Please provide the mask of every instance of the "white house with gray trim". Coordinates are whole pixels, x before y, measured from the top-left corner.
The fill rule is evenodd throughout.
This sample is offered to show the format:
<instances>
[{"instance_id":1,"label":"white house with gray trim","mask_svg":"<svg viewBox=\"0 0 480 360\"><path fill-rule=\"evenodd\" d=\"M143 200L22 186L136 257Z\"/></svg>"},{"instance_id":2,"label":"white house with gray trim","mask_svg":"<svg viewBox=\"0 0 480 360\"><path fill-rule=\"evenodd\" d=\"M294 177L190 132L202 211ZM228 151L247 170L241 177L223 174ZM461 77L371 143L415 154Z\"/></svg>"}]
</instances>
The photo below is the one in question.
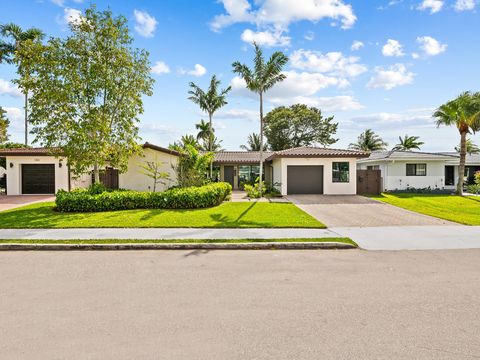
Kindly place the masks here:
<instances>
[{"instance_id":1,"label":"white house with gray trim","mask_svg":"<svg viewBox=\"0 0 480 360\"><path fill-rule=\"evenodd\" d=\"M409 188L427 188L443 190L454 190L458 181L459 154L455 152L448 152L434 153L414 151L393 151L388 151L372 152L368 158L359 159L357 163L357 169L362 170L381 170L382 191L386 191L405 190ZM467 154L465 174L465 183L469 183L473 182L473 176L476 171L480 171L480 155L476 154Z\"/></svg>"}]
</instances>

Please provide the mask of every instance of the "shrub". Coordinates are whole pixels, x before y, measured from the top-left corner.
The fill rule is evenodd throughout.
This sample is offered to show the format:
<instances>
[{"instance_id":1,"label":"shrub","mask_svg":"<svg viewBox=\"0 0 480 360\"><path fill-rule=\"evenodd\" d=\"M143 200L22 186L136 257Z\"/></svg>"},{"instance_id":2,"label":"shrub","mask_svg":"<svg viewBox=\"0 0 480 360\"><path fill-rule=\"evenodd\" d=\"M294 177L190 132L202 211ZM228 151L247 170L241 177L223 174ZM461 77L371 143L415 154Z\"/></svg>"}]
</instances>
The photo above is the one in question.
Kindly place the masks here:
<instances>
[{"instance_id":1,"label":"shrub","mask_svg":"<svg viewBox=\"0 0 480 360\"><path fill-rule=\"evenodd\" d=\"M468 185L467 188L467 192L471 194L480 194L480 184L475 184L473 185Z\"/></svg>"},{"instance_id":2,"label":"shrub","mask_svg":"<svg viewBox=\"0 0 480 360\"><path fill-rule=\"evenodd\" d=\"M56 202L57 210L63 212L95 212L125 210L138 209L186 209L205 208L215 206L220 204L230 195L232 188L230 184L226 183L214 183L200 187L173 188L164 192L145 192L125 190L119 191L107 191L97 194L93 194L88 190L77 190L70 192L60 190L56 196Z\"/></svg>"},{"instance_id":3,"label":"shrub","mask_svg":"<svg viewBox=\"0 0 480 360\"><path fill-rule=\"evenodd\" d=\"M272 184L264 181L262 184L262 195L269 197L282 196L278 188L280 185L280 183L276 183ZM259 178L257 177L254 185L245 183L243 188L246 192L248 197L253 198L260 198L259 185Z\"/></svg>"}]
</instances>

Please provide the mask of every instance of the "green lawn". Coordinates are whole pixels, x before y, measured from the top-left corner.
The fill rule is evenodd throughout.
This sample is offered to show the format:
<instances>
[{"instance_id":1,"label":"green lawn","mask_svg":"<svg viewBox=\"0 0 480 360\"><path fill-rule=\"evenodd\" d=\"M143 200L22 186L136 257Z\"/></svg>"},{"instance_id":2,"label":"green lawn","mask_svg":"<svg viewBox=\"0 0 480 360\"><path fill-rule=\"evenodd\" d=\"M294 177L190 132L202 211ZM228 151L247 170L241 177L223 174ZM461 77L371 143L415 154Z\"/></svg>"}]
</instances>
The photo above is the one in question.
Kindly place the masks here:
<instances>
[{"instance_id":1,"label":"green lawn","mask_svg":"<svg viewBox=\"0 0 480 360\"><path fill-rule=\"evenodd\" d=\"M179 227L214 228L326 228L323 224L290 203L229 202L213 208L190 210L166 210L160 209L132 210L92 213L61 213L54 211L54 202L44 202L6 211L0 212L0 228L94 228L108 227L117 228L140 227L159 227L172 228Z\"/></svg>"},{"instance_id":2,"label":"green lawn","mask_svg":"<svg viewBox=\"0 0 480 360\"><path fill-rule=\"evenodd\" d=\"M372 196L372 198L378 200L403 208L420 213L467 225L480 225L480 197L462 197L450 195L416 194L384 194L377 196Z\"/></svg>"},{"instance_id":3,"label":"green lawn","mask_svg":"<svg viewBox=\"0 0 480 360\"><path fill-rule=\"evenodd\" d=\"M137 244L152 243L169 243L182 244L186 243L191 244L200 244L211 243L215 244L220 243L277 243L290 242L299 243L308 242L306 243L331 242L344 243L358 246L354 241L348 238L293 238L271 239L188 239L166 239L162 240L128 239L103 239L81 240L57 240L11 239L4 240L0 239L0 244L9 244L13 243L18 244L129 244L133 243Z\"/></svg>"}]
</instances>

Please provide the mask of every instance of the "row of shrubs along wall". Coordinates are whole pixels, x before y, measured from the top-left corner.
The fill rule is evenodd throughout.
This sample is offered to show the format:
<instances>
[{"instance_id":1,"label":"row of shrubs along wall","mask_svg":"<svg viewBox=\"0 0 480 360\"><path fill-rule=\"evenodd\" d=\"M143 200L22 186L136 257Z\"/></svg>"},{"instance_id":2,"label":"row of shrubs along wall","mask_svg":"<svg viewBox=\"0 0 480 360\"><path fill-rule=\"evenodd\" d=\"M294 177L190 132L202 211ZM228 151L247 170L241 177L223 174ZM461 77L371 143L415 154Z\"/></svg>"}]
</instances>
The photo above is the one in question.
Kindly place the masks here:
<instances>
[{"instance_id":1,"label":"row of shrubs along wall","mask_svg":"<svg viewBox=\"0 0 480 360\"><path fill-rule=\"evenodd\" d=\"M98 189L79 189L69 192L63 191L59 191L56 196L56 207L59 212L98 212L124 210L139 209L191 209L212 207L220 204L231 194L232 188L228 183L221 182L206 185L199 187L177 188L173 188L163 192L146 192L125 190L109 191L105 191L99 192Z\"/></svg>"}]
</instances>

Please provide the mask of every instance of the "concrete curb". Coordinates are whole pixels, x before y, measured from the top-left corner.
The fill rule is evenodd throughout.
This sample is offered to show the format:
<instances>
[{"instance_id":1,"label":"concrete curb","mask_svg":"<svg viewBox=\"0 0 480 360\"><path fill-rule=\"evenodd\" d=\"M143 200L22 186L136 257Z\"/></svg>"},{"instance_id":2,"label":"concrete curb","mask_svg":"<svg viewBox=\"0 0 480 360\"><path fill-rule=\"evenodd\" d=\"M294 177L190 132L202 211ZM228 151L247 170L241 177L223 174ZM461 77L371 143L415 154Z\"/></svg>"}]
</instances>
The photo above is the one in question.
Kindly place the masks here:
<instances>
[{"instance_id":1,"label":"concrete curb","mask_svg":"<svg viewBox=\"0 0 480 360\"><path fill-rule=\"evenodd\" d=\"M283 242L275 243L271 243L187 243L183 244L175 243L143 243L137 244L133 243L127 244L30 244L15 243L0 244L0 251L58 251L81 250L270 250L274 249L279 250L302 250L325 249L354 249L358 247L350 244L335 242L302 242L298 243L292 242Z\"/></svg>"}]
</instances>

